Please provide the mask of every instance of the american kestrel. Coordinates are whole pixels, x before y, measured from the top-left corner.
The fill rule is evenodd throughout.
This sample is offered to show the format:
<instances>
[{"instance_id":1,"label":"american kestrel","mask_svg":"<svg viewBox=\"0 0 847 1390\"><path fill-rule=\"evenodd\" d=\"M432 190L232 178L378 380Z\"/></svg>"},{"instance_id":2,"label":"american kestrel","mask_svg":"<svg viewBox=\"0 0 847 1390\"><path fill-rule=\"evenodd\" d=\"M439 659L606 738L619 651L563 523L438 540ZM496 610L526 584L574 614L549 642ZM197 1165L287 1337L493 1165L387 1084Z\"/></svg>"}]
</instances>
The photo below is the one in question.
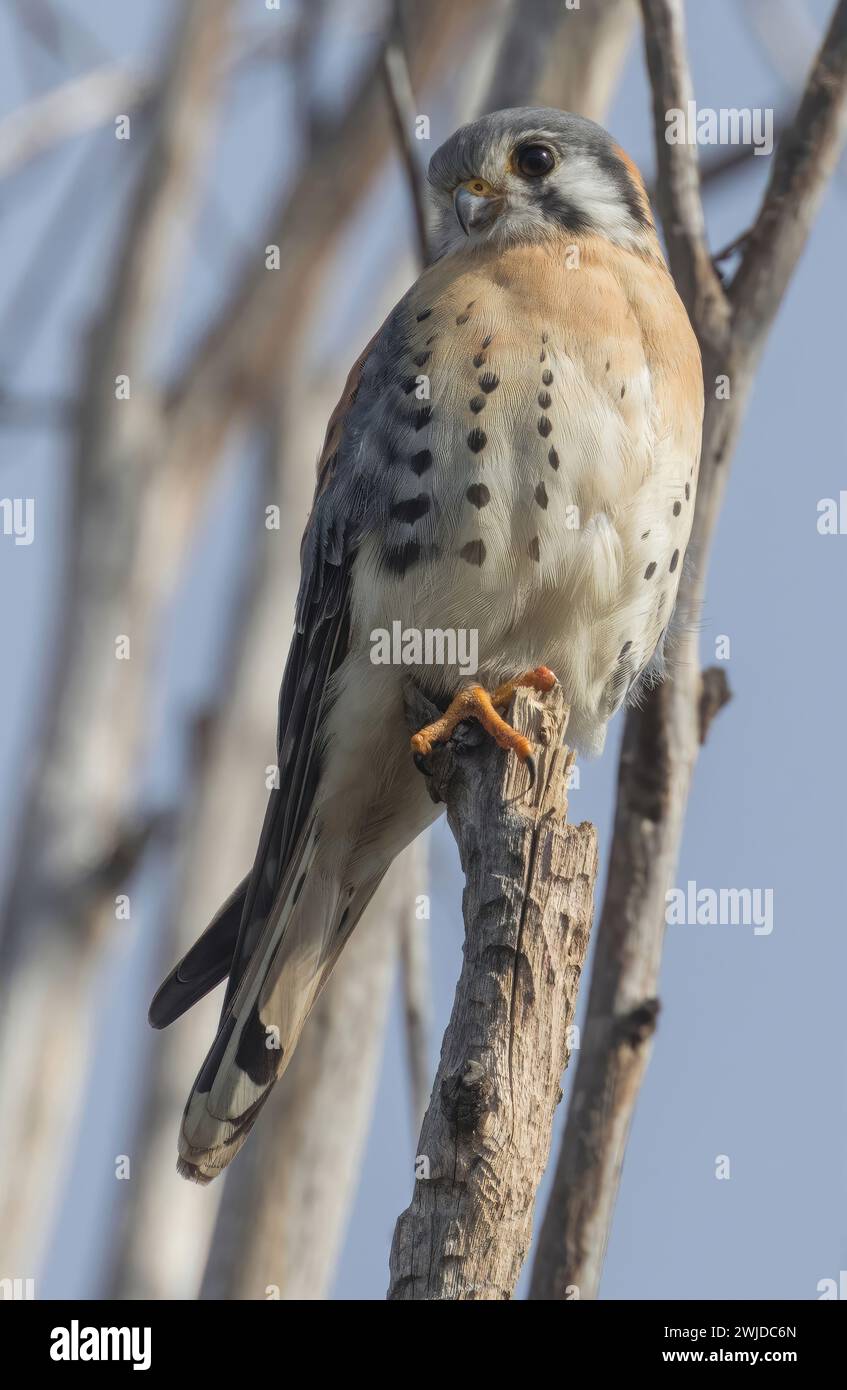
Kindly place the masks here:
<instances>
[{"instance_id":1,"label":"american kestrel","mask_svg":"<svg viewBox=\"0 0 847 1390\"><path fill-rule=\"evenodd\" d=\"M518 679L546 688L554 672L572 709L568 739L588 753L602 749L607 723L659 651L674 605L692 521L701 436L703 393L699 348L663 258L640 173L607 133L591 121L558 110L522 108L495 113L459 129L432 157L428 178L436 216L437 256L391 313L353 368L327 433L304 541L296 626L279 697L278 785L271 793L254 867L159 990L151 1007L151 1023L163 1027L228 975L220 1028L187 1102L179 1143L181 1172L201 1182L213 1178L237 1152L288 1061L315 999L392 859L439 814L414 763L460 719L473 715L520 758L530 751L499 715ZM375 659L374 633L475 633L479 660L475 675L443 644L444 664L427 664L425 642L415 665ZM404 717L404 684L411 676L446 718L409 740Z\"/></svg>"}]
</instances>

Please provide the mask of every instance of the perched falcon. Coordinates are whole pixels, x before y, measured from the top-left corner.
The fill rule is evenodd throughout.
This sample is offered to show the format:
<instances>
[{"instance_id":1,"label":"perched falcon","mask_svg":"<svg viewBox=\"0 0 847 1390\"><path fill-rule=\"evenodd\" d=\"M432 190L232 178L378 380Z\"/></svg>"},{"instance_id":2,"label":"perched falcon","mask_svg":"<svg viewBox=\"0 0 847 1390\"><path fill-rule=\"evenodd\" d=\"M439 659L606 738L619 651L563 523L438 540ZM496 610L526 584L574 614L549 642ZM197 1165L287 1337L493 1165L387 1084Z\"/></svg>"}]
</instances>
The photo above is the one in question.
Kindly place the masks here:
<instances>
[{"instance_id":1,"label":"perched falcon","mask_svg":"<svg viewBox=\"0 0 847 1390\"><path fill-rule=\"evenodd\" d=\"M279 788L272 790L254 867L163 985L151 1005L151 1023L163 1027L228 975L220 1028L188 1099L180 1139L180 1170L200 1182L213 1178L236 1154L288 1060L316 998L392 859L437 815L409 746L402 689L410 674L446 716L412 740L418 758L469 713L524 759L530 751L498 714L518 679L545 687L554 671L572 708L569 738L588 753L602 749L607 723L660 649L675 599L692 520L701 436L703 392L699 349L660 250L642 181L633 163L597 124L555 109L501 111L461 128L433 155L428 173L438 236L436 258L404 296L356 363L329 426L304 541L296 626L280 692L278 738ZM471 629L478 635L478 673L471 677L457 664L409 666L374 662L372 632Z\"/></svg>"}]
</instances>

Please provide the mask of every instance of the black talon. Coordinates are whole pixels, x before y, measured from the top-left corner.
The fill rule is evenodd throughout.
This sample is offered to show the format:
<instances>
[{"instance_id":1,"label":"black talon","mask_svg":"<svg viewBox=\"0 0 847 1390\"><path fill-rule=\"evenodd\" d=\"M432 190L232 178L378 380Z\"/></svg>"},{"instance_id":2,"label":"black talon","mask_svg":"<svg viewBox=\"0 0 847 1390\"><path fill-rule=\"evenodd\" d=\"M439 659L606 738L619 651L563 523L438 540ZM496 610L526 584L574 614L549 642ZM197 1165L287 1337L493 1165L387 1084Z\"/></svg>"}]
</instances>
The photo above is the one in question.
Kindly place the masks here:
<instances>
[{"instance_id":1,"label":"black talon","mask_svg":"<svg viewBox=\"0 0 847 1390\"><path fill-rule=\"evenodd\" d=\"M532 754L528 754L524 761L529 777L529 786L528 790L532 790L535 784L536 778L536 765L535 760Z\"/></svg>"},{"instance_id":2,"label":"black talon","mask_svg":"<svg viewBox=\"0 0 847 1390\"><path fill-rule=\"evenodd\" d=\"M432 769L427 761L426 756L418 752L414 752L413 757L414 763L419 772L428 777L431 775Z\"/></svg>"}]
</instances>

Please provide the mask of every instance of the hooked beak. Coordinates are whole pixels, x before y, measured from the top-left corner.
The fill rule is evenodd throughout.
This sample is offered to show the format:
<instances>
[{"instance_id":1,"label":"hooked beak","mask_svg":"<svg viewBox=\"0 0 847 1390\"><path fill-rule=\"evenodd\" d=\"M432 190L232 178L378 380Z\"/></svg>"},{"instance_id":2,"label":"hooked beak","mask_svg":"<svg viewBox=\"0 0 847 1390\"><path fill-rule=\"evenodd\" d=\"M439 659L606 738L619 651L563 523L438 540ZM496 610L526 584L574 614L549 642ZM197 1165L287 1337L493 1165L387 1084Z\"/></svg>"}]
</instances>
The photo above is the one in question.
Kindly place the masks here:
<instances>
[{"instance_id":1,"label":"hooked beak","mask_svg":"<svg viewBox=\"0 0 847 1390\"><path fill-rule=\"evenodd\" d=\"M480 230L490 225L497 218L502 206L502 198L484 180L474 179L458 186L454 194L454 207L457 219L465 235L469 236L471 232Z\"/></svg>"}]
</instances>

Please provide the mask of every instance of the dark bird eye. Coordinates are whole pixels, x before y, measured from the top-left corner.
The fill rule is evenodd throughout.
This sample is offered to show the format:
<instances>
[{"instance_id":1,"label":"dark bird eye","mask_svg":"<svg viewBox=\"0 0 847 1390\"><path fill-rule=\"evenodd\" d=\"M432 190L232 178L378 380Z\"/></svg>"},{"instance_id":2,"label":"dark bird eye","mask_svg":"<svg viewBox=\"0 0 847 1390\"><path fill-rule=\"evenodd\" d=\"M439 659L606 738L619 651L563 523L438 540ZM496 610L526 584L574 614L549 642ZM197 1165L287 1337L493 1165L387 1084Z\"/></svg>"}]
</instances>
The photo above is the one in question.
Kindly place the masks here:
<instances>
[{"instance_id":1,"label":"dark bird eye","mask_svg":"<svg viewBox=\"0 0 847 1390\"><path fill-rule=\"evenodd\" d=\"M522 176L529 178L538 178L550 172L554 166L555 160L553 153L549 148L540 144L528 144L521 147L516 151L515 160L517 169Z\"/></svg>"}]
</instances>

